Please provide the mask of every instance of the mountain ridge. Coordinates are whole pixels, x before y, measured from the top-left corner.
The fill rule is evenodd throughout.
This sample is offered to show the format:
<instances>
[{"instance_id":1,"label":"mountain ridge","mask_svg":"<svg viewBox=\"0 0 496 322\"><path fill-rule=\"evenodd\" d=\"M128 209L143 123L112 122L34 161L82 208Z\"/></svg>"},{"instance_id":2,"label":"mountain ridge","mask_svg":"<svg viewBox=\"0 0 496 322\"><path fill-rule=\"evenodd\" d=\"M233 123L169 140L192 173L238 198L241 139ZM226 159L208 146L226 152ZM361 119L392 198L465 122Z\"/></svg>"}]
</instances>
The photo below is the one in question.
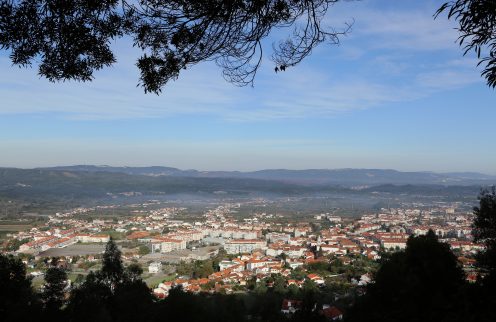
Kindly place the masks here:
<instances>
[{"instance_id":1,"label":"mountain ridge","mask_svg":"<svg viewBox=\"0 0 496 322\"><path fill-rule=\"evenodd\" d=\"M428 184L457 185L492 184L496 183L496 176L475 172L456 172L440 173L429 171L400 171L392 169L369 169L363 168L359 169L353 168L331 169L304 169L300 170L280 169L267 169L252 171L203 171L192 169L184 170L172 167L160 166L130 167L126 166L122 167L87 165L73 165L69 166L63 166L36 168L34 170L72 171L123 173L131 175L140 175L156 177L166 176L175 177L216 178L257 179L309 185L369 185L392 184Z\"/></svg>"}]
</instances>

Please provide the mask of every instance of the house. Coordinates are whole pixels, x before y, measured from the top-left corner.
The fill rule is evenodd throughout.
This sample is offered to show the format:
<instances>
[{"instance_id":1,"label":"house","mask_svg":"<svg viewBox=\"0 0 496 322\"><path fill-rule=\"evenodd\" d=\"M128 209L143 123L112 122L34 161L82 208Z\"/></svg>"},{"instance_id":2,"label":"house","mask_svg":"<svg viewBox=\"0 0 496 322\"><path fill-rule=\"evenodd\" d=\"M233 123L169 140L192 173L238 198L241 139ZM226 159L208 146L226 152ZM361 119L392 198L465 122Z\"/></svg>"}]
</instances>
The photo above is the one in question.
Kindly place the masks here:
<instances>
[{"instance_id":1,"label":"house","mask_svg":"<svg viewBox=\"0 0 496 322\"><path fill-rule=\"evenodd\" d=\"M384 239L382 239L381 242L382 247L388 250L393 249L405 249L406 247L406 240L404 239L390 238Z\"/></svg>"},{"instance_id":2,"label":"house","mask_svg":"<svg viewBox=\"0 0 496 322\"><path fill-rule=\"evenodd\" d=\"M342 320L343 318L343 313L337 308L338 307L325 305L323 308L322 313L326 318L327 320L331 321L335 321Z\"/></svg>"},{"instance_id":3,"label":"house","mask_svg":"<svg viewBox=\"0 0 496 322\"><path fill-rule=\"evenodd\" d=\"M366 273L368 274L365 274L361 275L360 280L358 283L359 286L363 286L368 284L372 282L372 278L370 274Z\"/></svg>"},{"instance_id":4,"label":"house","mask_svg":"<svg viewBox=\"0 0 496 322\"><path fill-rule=\"evenodd\" d=\"M302 301L296 300L284 299L282 303L281 310L282 313L287 314L292 314L301 309L302 305Z\"/></svg>"},{"instance_id":5,"label":"house","mask_svg":"<svg viewBox=\"0 0 496 322\"><path fill-rule=\"evenodd\" d=\"M266 240L250 239L238 239L236 240L231 240L225 243L224 248L228 254L249 253L253 252L256 249L261 249L265 248L266 244Z\"/></svg>"},{"instance_id":6,"label":"house","mask_svg":"<svg viewBox=\"0 0 496 322\"><path fill-rule=\"evenodd\" d=\"M151 240L151 246L150 248L152 253L165 253L170 252L174 250L177 250L186 249L186 242L185 240L173 239L165 237L157 237Z\"/></svg>"},{"instance_id":7,"label":"house","mask_svg":"<svg viewBox=\"0 0 496 322\"><path fill-rule=\"evenodd\" d=\"M324 279L320 276L316 274L308 274L307 277L309 279L316 283L316 284L320 286L321 285L325 284L325 283Z\"/></svg>"},{"instance_id":8,"label":"house","mask_svg":"<svg viewBox=\"0 0 496 322\"><path fill-rule=\"evenodd\" d=\"M149 273L158 273L162 271L162 263L160 262L151 262L148 268Z\"/></svg>"},{"instance_id":9,"label":"house","mask_svg":"<svg viewBox=\"0 0 496 322\"><path fill-rule=\"evenodd\" d=\"M172 282L163 282L158 285L158 287L153 290L154 295L158 298L164 298L168 296L169 291L172 287Z\"/></svg>"},{"instance_id":10,"label":"house","mask_svg":"<svg viewBox=\"0 0 496 322\"><path fill-rule=\"evenodd\" d=\"M239 259L236 258L231 261L227 260L224 260L219 263L219 270L222 271L227 270L225 269L230 269L233 271L243 271L244 269L244 262Z\"/></svg>"}]
</instances>

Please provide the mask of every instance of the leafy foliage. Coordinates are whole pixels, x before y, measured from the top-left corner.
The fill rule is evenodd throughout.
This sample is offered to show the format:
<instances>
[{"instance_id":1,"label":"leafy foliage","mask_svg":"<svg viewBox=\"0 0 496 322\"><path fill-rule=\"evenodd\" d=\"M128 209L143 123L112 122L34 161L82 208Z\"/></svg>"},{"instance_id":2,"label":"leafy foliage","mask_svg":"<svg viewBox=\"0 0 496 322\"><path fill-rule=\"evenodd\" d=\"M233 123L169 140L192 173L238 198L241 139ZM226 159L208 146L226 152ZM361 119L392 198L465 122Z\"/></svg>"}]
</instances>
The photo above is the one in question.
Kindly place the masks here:
<instances>
[{"instance_id":1,"label":"leafy foliage","mask_svg":"<svg viewBox=\"0 0 496 322\"><path fill-rule=\"evenodd\" d=\"M485 243L485 250L480 253L478 257L478 264L489 273L487 283L496 286L496 188L493 186L491 190L483 190L478 198L480 202L479 207L475 207L474 210L475 217L473 225L473 230L474 240Z\"/></svg>"},{"instance_id":2,"label":"leafy foliage","mask_svg":"<svg viewBox=\"0 0 496 322\"><path fill-rule=\"evenodd\" d=\"M145 255L150 253L150 248L145 245L143 245L139 247L138 251L140 255Z\"/></svg>"},{"instance_id":3,"label":"leafy foliage","mask_svg":"<svg viewBox=\"0 0 496 322\"><path fill-rule=\"evenodd\" d=\"M192 278L206 278L215 271L216 264L211 260L207 260L205 261L183 262L183 261L179 263L176 269L176 273L181 276L188 276Z\"/></svg>"},{"instance_id":4,"label":"leafy foliage","mask_svg":"<svg viewBox=\"0 0 496 322\"><path fill-rule=\"evenodd\" d=\"M319 44L326 41L332 44L339 44L339 36L349 32L352 25L348 24L340 31L324 27L322 22L330 6L340 0L318 0L306 1L284 0L261 0L253 1L239 0L191 1L187 0L157 1L142 0L138 1L114 0L96 1L74 0L0 0L0 47L11 51L11 60L15 65L26 66L40 59L39 74L52 81L67 80L87 81L93 79L93 72L114 63L115 58L110 46L111 40L125 36L132 37L135 45L144 52L136 64L140 71L140 83L146 92L159 93L165 84L178 78L181 70L204 61L214 61L222 68L225 79L239 86L251 84L262 61L263 51L262 41L276 28L293 28L292 36L274 45L272 59L276 64L275 71L282 71L299 63Z\"/></svg>"},{"instance_id":5,"label":"leafy foliage","mask_svg":"<svg viewBox=\"0 0 496 322\"><path fill-rule=\"evenodd\" d=\"M447 11L449 19L454 18L459 24L458 30L460 33L459 44L464 47L465 54L472 50L475 51L479 60L479 65L485 65L481 75L486 78L488 86L496 88L496 1L492 0L458 0L444 3L438 10L435 15L436 17L443 12Z\"/></svg>"},{"instance_id":6,"label":"leafy foliage","mask_svg":"<svg viewBox=\"0 0 496 322\"><path fill-rule=\"evenodd\" d=\"M16 321L29 320L31 314L36 311L37 303L35 295L33 293L31 286L31 279L26 277L26 269L21 260L10 255L6 255L0 254L0 318L4 321Z\"/></svg>"},{"instance_id":7,"label":"leafy foliage","mask_svg":"<svg viewBox=\"0 0 496 322\"><path fill-rule=\"evenodd\" d=\"M62 268L56 267L49 267L45 274L45 283L43 289L42 298L44 302L46 309L50 311L55 311L59 310L64 303L65 289L68 285L67 284L67 274Z\"/></svg>"},{"instance_id":8,"label":"leafy foliage","mask_svg":"<svg viewBox=\"0 0 496 322\"><path fill-rule=\"evenodd\" d=\"M113 287L122 281L124 276L124 269L121 258L121 253L114 241L111 237L106 246L103 256L101 273L101 277L104 282L109 286Z\"/></svg>"},{"instance_id":9,"label":"leafy foliage","mask_svg":"<svg viewBox=\"0 0 496 322\"><path fill-rule=\"evenodd\" d=\"M464 283L464 275L448 245L437 241L437 236L430 230L426 236L410 237L408 241L406 250L394 253L382 266L378 271L375 277L375 283L368 287L366 295L360 299L350 314L350 321L458 321L461 317L456 310L461 298L457 297Z\"/></svg>"},{"instance_id":10,"label":"leafy foliage","mask_svg":"<svg viewBox=\"0 0 496 322\"><path fill-rule=\"evenodd\" d=\"M116 11L119 0L93 1L76 0L68 1L21 0L23 1L0 1L0 42L1 48L11 50L10 58L14 64L22 66L31 65L32 61L40 58L39 73L51 81L64 80L70 80L87 81L92 79L93 70L98 70L115 62L115 58L109 46L109 40L123 34L122 29L122 16Z\"/></svg>"}]
</instances>

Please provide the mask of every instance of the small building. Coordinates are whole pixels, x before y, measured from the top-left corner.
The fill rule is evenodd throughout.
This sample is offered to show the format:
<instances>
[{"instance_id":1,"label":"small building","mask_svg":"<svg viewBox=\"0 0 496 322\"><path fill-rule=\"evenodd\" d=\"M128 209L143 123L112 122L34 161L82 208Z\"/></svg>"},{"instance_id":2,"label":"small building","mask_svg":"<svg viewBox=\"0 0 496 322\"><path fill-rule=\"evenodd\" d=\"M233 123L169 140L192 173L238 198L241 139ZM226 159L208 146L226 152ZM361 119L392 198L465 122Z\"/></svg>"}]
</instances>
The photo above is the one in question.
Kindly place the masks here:
<instances>
[{"instance_id":1,"label":"small building","mask_svg":"<svg viewBox=\"0 0 496 322\"><path fill-rule=\"evenodd\" d=\"M162 271L162 263L160 262L152 262L151 264L150 262L148 269L149 273L158 273Z\"/></svg>"},{"instance_id":2,"label":"small building","mask_svg":"<svg viewBox=\"0 0 496 322\"><path fill-rule=\"evenodd\" d=\"M328 321L335 321L342 320L343 318L343 313L337 308L338 307L325 305L323 308L322 313Z\"/></svg>"},{"instance_id":3,"label":"small building","mask_svg":"<svg viewBox=\"0 0 496 322\"><path fill-rule=\"evenodd\" d=\"M281 308L281 312L285 314L292 314L301 309L302 305L302 301L296 300L284 299Z\"/></svg>"}]
</instances>

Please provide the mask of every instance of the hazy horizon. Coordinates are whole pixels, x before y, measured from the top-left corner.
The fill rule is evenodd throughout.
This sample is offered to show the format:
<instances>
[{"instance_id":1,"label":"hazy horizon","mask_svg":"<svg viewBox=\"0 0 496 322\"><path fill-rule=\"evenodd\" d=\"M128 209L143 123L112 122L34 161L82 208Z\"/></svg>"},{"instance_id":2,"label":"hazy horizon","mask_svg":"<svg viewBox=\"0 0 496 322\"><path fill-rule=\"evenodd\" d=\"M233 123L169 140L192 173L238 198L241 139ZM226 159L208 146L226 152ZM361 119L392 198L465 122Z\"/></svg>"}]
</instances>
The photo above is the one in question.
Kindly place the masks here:
<instances>
[{"instance_id":1,"label":"hazy horizon","mask_svg":"<svg viewBox=\"0 0 496 322\"><path fill-rule=\"evenodd\" d=\"M442 174L457 173L474 173L492 176L496 176L496 173L490 173L468 170L444 171L429 170L424 169L412 170L406 170L391 168L369 167L325 167L293 168L283 167L261 168L246 169L230 168L219 168L207 169L199 167L187 167L175 166L167 164L148 164L150 165L142 164L135 165L123 164L93 164L76 163L72 164L57 164L38 166L30 166L26 167L16 166L12 166L0 164L0 168L13 168L29 170L31 169L48 168L71 167L83 166L106 167L141 168L157 167L174 168L183 171L195 170L201 172L249 172L279 170L297 171L316 170L328 170L332 171L339 170L377 170L405 172L432 173Z\"/></svg>"}]
</instances>

